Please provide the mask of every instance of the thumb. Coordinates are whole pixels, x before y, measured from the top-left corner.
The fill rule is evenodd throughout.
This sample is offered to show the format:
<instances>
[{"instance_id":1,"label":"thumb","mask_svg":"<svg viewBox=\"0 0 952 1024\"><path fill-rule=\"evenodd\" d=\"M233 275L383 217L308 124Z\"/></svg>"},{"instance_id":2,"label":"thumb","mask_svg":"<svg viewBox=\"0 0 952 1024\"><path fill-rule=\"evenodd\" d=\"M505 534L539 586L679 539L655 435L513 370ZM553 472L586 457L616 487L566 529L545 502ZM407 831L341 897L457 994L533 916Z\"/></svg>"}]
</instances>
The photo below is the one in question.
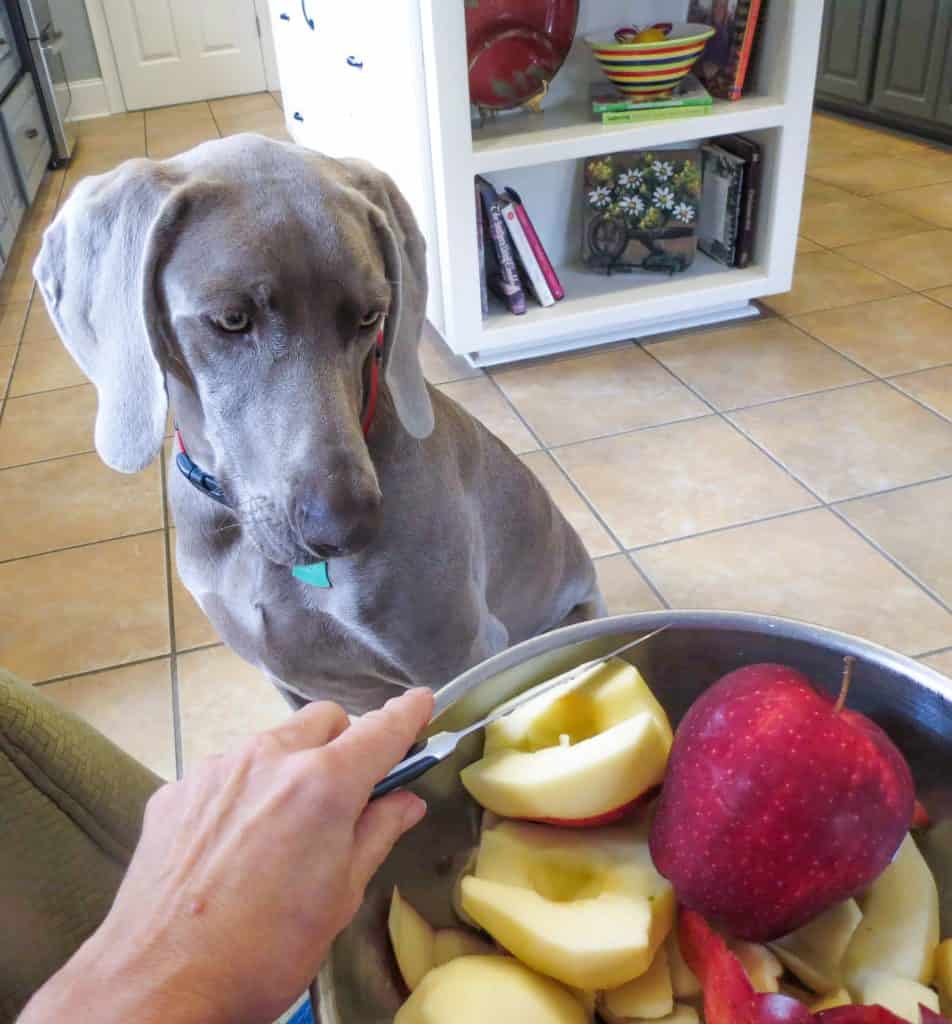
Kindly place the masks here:
<instances>
[{"instance_id":1,"label":"thumb","mask_svg":"<svg viewBox=\"0 0 952 1024\"><path fill-rule=\"evenodd\" d=\"M354 882L363 889L404 833L420 822L427 810L426 802L409 791L400 791L368 804L355 826L353 863L352 869Z\"/></svg>"}]
</instances>

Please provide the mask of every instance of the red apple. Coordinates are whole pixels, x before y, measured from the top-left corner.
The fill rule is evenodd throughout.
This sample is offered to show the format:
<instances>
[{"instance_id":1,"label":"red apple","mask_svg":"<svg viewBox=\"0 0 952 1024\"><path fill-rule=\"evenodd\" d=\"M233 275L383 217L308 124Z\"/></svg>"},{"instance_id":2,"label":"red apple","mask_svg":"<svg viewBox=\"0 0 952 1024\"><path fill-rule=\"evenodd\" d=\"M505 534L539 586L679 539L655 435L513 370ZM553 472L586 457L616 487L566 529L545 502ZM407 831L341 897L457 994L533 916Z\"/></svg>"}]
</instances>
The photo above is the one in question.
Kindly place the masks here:
<instances>
[{"instance_id":1,"label":"red apple","mask_svg":"<svg viewBox=\"0 0 952 1024\"><path fill-rule=\"evenodd\" d=\"M849 659L840 699L836 702L816 689L802 673L780 664L755 664L735 671L720 679L692 705L677 730L653 826L650 852L659 871L672 882L678 899L736 937L762 942L788 934L829 907L867 887L889 864L909 828L915 799L910 768L885 733L868 718L843 706L849 679Z\"/></svg>"},{"instance_id":2,"label":"red apple","mask_svg":"<svg viewBox=\"0 0 952 1024\"><path fill-rule=\"evenodd\" d=\"M880 1006L858 1005L850 1005L824 1011L816 1015L817 1024L905 1024L904 1020ZM949 1024L948 1020L925 1007L920 1006L921 1024Z\"/></svg>"}]
</instances>

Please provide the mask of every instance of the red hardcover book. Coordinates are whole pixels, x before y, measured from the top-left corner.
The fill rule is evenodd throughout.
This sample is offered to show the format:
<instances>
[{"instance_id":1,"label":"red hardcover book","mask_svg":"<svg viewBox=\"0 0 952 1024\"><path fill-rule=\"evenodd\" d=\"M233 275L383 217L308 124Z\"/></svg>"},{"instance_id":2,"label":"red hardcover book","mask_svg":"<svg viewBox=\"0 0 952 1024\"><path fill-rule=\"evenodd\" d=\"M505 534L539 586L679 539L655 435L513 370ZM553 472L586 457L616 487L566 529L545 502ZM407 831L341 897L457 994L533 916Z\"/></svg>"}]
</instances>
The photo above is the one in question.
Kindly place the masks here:
<instances>
[{"instance_id":1,"label":"red hardcover book","mask_svg":"<svg viewBox=\"0 0 952 1024\"><path fill-rule=\"evenodd\" d=\"M504 193L513 203L517 217L554 299L558 301L564 298L565 293L560 281L519 195L513 188L505 188Z\"/></svg>"},{"instance_id":2,"label":"red hardcover book","mask_svg":"<svg viewBox=\"0 0 952 1024\"><path fill-rule=\"evenodd\" d=\"M714 26L715 34L708 43L693 71L715 98L736 100L741 97L751 59L756 34L766 0L690 0L687 21Z\"/></svg>"}]
</instances>

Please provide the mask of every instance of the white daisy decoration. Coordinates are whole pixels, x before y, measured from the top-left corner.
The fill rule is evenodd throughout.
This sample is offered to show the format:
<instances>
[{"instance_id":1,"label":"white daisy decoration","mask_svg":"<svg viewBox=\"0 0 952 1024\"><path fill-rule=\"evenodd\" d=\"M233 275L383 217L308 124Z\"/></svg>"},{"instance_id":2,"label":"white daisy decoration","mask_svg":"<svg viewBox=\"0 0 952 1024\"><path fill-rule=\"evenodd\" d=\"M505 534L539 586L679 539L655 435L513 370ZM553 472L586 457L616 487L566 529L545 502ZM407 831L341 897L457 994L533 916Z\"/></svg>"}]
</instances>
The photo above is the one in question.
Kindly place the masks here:
<instances>
[{"instance_id":1,"label":"white daisy decoration","mask_svg":"<svg viewBox=\"0 0 952 1024\"><path fill-rule=\"evenodd\" d=\"M675 205L673 212L673 216L678 220L685 224L691 223L694 219L695 213L694 209L691 205L682 202Z\"/></svg>"},{"instance_id":2,"label":"white daisy decoration","mask_svg":"<svg viewBox=\"0 0 952 1024\"><path fill-rule=\"evenodd\" d=\"M666 210L671 210L675 203L675 197L671 187L657 187L654 193L653 200L654 204L660 208Z\"/></svg>"},{"instance_id":3,"label":"white daisy decoration","mask_svg":"<svg viewBox=\"0 0 952 1024\"><path fill-rule=\"evenodd\" d=\"M596 208L603 208L608 206L611 201L611 189L607 186L597 186L588 193L588 199L591 205Z\"/></svg>"},{"instance_id":4,"label":"white daisy decoration","mask_svg":"<svg viewBox=\"0 0 952 1024\"><path fill-rule=\"evenodd\" d=\"M674 173L673 165L670 162L655 160L652 165L652 171L659 180L664 181L668 180Z\"/></svg>"},{"instance_id":5,"label":"white daisy decoration","mask_svg":"<svg viewBox=\"0 0 952 1024\"><path fill-rule=\"evenodd\" d=\"M642 199L636 195L626 195L619 199L618 204L619 208L626 214L634 214L639 215L643 213L645 205Z\"/></svg>"},{"instance_id":6,"label":"white daisy decoration","mask_svg":"<svg viewBox=\"0 0 952 1024\"><path fill-rule=\"evenodd\" d=\"M621 173L618 177L618 183L622 188L633 191L638 189L643 182L644 172L638 168L633 168Z\"/></svg>"}]
</instances>

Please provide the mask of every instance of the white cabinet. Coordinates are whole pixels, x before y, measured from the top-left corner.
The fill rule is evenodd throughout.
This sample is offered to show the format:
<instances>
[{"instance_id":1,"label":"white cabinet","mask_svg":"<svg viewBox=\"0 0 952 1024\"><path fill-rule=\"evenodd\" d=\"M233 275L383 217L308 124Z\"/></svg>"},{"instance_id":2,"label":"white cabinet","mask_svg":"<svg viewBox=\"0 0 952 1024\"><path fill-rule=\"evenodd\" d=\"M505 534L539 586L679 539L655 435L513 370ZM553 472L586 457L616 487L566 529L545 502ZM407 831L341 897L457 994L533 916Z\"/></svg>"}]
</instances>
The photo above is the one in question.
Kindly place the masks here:
<instances>
[{"instance_id":1,"label":"white cabinet","mask_svg":"<svg viewBox=\"0 0 952 1024\"><path fill-rule=\"evenodd\" d=\"M391 174L410 200L428 240L431 288L430 317L452 349L484 364L628 338L751 314L750 300L788 290L792 282L823 0L772 2L759 39L760 56L740 102L717 102L708 116L616 126L594 124L588 105L588 83L601 78L583 36L605 25L685 17L688 0L582 0L576 43L538 114L516 111L479 127L470 118L463 0L270 0L288 128L298 143L338 156L364 156ZM737 131L754 136L763 148L763 182L753 263L745 269L726 268L700 255L688 272L671 277L647 274L603 276L579 267L578 213L581 161L595 154L693 142ZM552 308L533 307L517 318L492 299L489 318L481 317L473 181L475 173L519 189L564 282L567 297Z\"/></svg>"}]
</instances>

